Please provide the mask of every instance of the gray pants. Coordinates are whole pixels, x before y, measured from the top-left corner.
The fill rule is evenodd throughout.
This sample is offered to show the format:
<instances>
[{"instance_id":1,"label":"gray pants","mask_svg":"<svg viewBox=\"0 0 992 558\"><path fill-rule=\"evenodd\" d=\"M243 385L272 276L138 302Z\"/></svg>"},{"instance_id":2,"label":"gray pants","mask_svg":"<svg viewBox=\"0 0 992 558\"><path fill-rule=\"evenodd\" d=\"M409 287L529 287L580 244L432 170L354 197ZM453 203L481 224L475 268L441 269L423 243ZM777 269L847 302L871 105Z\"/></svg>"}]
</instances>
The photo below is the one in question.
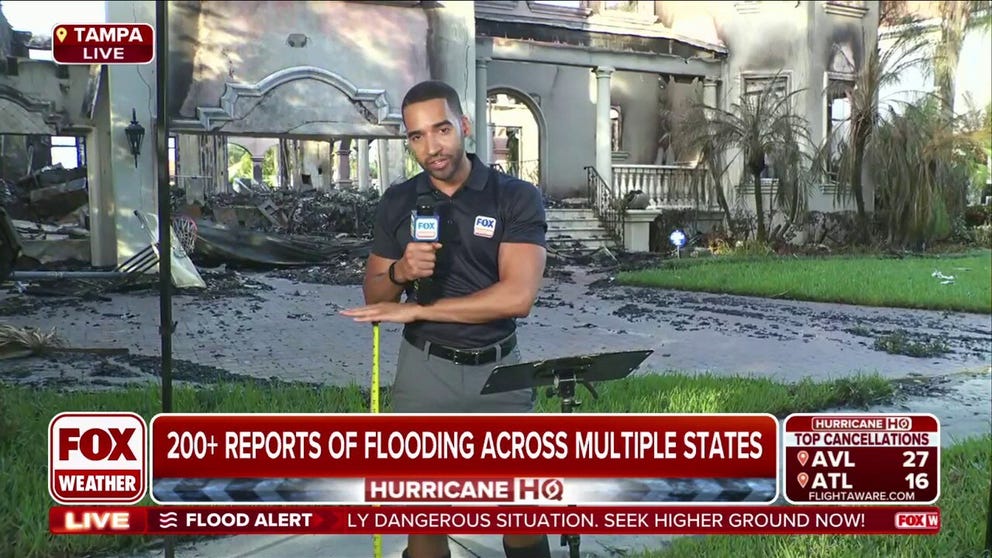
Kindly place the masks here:
<instances>
[{"instance_id":1,"label":"gray pants","mask_svg":"<svg viewBox=\"0 0 992 558\"><path fill-rule=\"evenodd\" d=\"M522 362L518 346L505 355L500 355L497 361L478 366L459 365L447 360L429 354L427 344L422 351L403 339L400 346L396 376L391 393L391 411L395 413L525 413L533 411L535 390L528 389L488 395L480 395L481 390L493 369L499 365L516 364Z\"/></svg>"}]
</instances>

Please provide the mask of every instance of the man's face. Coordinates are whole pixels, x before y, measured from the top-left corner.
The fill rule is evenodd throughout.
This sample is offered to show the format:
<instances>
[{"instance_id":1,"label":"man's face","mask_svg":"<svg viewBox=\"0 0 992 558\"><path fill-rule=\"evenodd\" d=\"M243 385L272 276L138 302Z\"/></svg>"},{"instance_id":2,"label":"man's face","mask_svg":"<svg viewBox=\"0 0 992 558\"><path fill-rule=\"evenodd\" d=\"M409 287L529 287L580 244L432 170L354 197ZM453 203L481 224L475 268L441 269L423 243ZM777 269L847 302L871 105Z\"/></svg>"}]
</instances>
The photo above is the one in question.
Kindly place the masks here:
<instances>
[{"instance_id":1,"label":"man's face","mask_svg":"<svg viewBox=\"0 0 992 558\"><path fill-rule=\"evenodd\" d=\"M403 111L404 122L407 129L408 143L419 165L434 178L445 182L450 181L460 169L464 161L464 138L469 132L469 122L466 116L457 117L444 99L433 99L426 101L410 104Z\"/></svg>"}]
</instances>

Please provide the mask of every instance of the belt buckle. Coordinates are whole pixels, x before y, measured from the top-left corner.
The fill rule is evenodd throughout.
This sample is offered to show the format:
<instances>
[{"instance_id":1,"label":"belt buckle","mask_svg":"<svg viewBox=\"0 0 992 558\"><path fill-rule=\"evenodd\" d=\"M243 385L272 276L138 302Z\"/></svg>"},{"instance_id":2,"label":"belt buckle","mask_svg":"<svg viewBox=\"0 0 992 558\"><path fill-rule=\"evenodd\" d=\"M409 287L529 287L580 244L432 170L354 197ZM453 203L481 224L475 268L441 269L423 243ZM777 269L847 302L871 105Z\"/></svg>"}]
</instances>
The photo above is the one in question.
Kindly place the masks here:
<instances>
[{"instance_id":1,"label":"belt buckle","mask_svg":"<svg viewBox=\"0 0 992 558\"><path fill-rule=\"evenodd\" d=\"M483 350L477 349L471 349L467 350L463 349L459 349L454 352L453 357L454 364L475 366L479 365L479 361Z\"/></svg>"}]
</instances>

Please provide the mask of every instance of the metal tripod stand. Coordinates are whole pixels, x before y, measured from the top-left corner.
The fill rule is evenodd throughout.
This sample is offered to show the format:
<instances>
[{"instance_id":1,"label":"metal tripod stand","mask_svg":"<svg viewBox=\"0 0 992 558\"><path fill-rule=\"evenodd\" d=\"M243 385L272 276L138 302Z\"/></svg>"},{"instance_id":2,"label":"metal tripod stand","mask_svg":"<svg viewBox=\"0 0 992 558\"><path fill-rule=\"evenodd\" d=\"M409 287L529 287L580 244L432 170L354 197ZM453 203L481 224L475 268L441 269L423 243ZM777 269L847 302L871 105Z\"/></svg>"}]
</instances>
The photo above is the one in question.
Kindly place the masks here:
<instances>
[{"instance_id":1,"label":"metal tripod stand","mask_svg":"<svg viewBox=\"0 0 992 558\"><path fill-rule=\"evenodd\" d=\"M559 397L561 401L561 413L570 413L582 403L576 399L576 385L580 384L586 387L595 399L598 395L591 382L617 380L627 376L643 362L653 351L649 350L594 354L501 366L495 367L481 390L482 395L547 386L547 397ZM570 558L579 558L581 538L579 534L562 534L560 546L568 546Z\"/></svg>"},{"instance_id":2,"label":"metal tripod stand","mask_svg":"<svg viewBox=\"0 0 992 558\"><path fill-rule=\"evenodd\" d=\"M547 388L546 393L548 397L561 397L561 413L571 413L573 409L581 405L581 401L576 399L576 384L582 384L588 389L594 399L598 399L598 394L591 383L580 379L579 372L586 367L581 366L573 368L558 370L552 370L553 378L553 385ZM580 558L580 552L581 536L577 534L562 534L560 538L560 547L568 546L569 558Z\"/></svg>"}]
</instances>

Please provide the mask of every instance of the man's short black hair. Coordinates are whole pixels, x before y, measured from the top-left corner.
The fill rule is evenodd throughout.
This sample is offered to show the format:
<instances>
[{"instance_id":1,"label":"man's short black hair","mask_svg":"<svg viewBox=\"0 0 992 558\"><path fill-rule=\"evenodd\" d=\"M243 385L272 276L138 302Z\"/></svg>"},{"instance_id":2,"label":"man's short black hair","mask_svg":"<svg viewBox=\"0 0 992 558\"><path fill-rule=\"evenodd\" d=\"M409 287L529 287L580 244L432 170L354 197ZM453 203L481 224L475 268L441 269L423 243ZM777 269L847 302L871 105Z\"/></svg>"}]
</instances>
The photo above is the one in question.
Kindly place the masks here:
<instances>
[{"instance_id":1,"label":"man's short black hair","mask_svg":"<svg viewBox=\"0 0 992 558\"><path fill-rule=\"evenodd\" d=\"M443 81L433 80L427 80L419 83L413 86L406 94L402 102L401 111L411 104L437 99L444 99L453 112L458 117L464 116L458 94L452 87Z\"/></svg>"}]
</instances>

